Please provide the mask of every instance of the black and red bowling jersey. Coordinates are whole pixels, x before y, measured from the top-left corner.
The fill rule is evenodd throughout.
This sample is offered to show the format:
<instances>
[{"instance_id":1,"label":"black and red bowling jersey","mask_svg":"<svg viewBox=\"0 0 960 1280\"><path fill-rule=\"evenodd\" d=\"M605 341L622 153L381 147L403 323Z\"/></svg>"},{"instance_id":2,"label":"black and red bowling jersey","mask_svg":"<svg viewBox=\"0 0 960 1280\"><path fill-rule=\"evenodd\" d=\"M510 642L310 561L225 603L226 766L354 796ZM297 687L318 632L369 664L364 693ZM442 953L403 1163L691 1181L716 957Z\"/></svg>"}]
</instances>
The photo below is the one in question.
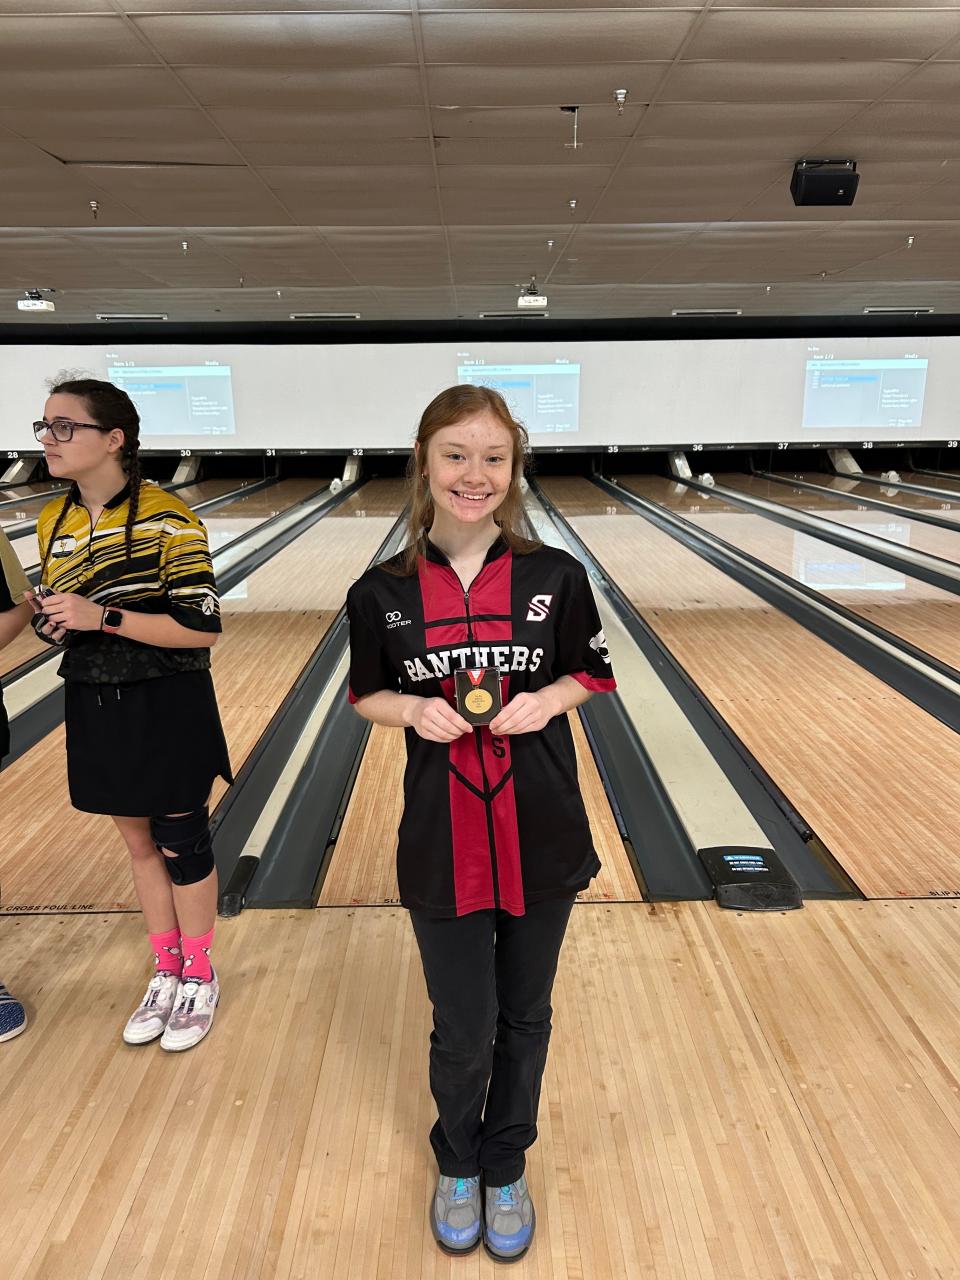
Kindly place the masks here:
<instances>
[{"instance_id":1,"label":"black and red bowling jersey","mask_svg":"<svg viewBox=\"0 0 960 1280\"><path fill-rule=\"evenodd\" d=\"M582 890L599 869L579 786L573 740L566 715L554 717L541 732L495 737L485 725L449 744L425 741L412 728L405 731L407 755L397 869L402 904L440 916L458 916L495 906L522 916L526 904ZM443 696L454 705L455 669L499 668L504 706L516 693L539 690L568 674L592 691L612 691L615 686L600 619L584 567L568 553L545 545L528 554L515 554L498 538L467 592L443 553L428 541L416 575L403 577L374 566L348 591L351 702L383 689L427 697Z\"/></svg>"}]
</instances>

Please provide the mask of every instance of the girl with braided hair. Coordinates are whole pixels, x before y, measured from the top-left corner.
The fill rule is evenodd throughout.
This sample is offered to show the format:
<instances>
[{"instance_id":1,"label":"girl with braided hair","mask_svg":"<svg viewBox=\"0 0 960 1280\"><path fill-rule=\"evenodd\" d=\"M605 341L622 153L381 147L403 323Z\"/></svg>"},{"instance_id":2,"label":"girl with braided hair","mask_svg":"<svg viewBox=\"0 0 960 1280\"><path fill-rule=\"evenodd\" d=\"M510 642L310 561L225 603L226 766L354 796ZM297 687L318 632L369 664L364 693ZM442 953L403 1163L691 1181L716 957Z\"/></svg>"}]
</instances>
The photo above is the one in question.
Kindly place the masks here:
<instances>
[{"instance_id":1,"label":"girl with braided hair","mask_svg":"<svg viewBox=\"0 0 960 1280\"><path fill-rule=\"evenodd\" d=\"M179 498L140 478L138 413L127 394L109 382L81 378L53 385L42 419L33 425L52 477L73 480L68 494L48 502L37 523L42 566L33 622L39 637L62 647L69 793L75 809L111 816L130 853L134 884L154 954L155 968L143 1001L124 1026L123 1039L134 1045L160 1038L162 1049L186 1050L209 1032L220 988L209 958L217 904L217 880L208 823L207 799L216 776L233 781L210 672L210 651L221 629L218 599L204 525Z\"/></svg>"}]
</instances>

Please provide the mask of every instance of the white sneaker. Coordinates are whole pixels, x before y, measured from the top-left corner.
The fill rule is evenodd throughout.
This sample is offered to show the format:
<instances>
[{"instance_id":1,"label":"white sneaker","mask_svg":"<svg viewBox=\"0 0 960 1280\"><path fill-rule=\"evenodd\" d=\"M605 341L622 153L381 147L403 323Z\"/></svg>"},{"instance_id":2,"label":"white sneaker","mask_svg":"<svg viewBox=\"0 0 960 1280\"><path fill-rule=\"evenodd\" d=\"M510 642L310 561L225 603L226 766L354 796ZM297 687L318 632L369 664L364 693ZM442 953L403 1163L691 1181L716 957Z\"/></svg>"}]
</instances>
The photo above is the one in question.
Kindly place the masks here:
<instances>
[{"instance_id":1,"label":"white sneaker","mask_svg":"<svg viewBox=\"0 0 960 1280\"><path fill-rule=\"evenodd\" d=\"M216 974L212 970L210 980L204 982L193 977L180 982L176 1003L162 1036L160 1048L171 1051L182 1051L193 1047L205 1037L211 1027L220 992Z\"/></svg>"},{"instance_id":2,"label":"white sneaker","mask_svg":"<svg viewBox=\"0 0 960 1280\"><path fill-rule=\"evenodd\" d=\"M129 1019L123 1031L123 1039L127 1044L136 1045L150 1042L163 1034L173 1011L180 980L178 975L159 971L151 978L142 1003Z\"/></svg>"}]
</instances>

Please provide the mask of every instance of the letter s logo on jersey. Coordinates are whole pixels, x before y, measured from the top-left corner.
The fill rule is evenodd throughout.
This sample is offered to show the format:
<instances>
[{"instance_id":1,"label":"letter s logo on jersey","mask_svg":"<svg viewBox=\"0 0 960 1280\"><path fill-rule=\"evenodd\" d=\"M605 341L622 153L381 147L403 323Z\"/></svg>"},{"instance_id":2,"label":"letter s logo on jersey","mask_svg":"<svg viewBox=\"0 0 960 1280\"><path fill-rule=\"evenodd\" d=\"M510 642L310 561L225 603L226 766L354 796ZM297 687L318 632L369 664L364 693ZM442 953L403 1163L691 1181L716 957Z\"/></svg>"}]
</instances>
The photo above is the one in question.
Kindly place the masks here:
<instances>
[{"instance_id":1,"label":"letter s logo on jersey","mask_svg":"<svg viewBox=\"0 0 960 1280\"><path fill-rule=\"evenodd\" d=\"M547 619L552 599L552 595L548 594L540 594L532 597L529 603L526 620L532 622L542 622Z\"/></svg>"}]
</instances>

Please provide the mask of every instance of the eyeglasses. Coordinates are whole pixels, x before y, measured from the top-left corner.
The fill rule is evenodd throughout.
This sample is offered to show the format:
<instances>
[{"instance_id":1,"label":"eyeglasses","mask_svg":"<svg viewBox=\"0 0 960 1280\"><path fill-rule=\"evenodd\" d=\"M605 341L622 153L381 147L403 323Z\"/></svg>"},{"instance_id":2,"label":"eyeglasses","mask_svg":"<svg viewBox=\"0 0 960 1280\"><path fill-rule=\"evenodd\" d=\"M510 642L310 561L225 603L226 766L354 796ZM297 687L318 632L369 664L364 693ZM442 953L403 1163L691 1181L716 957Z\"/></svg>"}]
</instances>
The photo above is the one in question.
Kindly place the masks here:
<instances>
[{"instance_id":1,"label":"eyeglasses","mask_svg":"<svg viewBox=\"0 0 960 1280\"><path fill-rule=\"evenodd\" d=\"M76 429L91 429L102 432L108 432L113 429L95 424L88 424L65 419L59 419L49 423L44 420L35 421L32 425L34 434L39 442L48 431L56 441L61 443L70 442Z\"/></svg>"}]
</instances>

